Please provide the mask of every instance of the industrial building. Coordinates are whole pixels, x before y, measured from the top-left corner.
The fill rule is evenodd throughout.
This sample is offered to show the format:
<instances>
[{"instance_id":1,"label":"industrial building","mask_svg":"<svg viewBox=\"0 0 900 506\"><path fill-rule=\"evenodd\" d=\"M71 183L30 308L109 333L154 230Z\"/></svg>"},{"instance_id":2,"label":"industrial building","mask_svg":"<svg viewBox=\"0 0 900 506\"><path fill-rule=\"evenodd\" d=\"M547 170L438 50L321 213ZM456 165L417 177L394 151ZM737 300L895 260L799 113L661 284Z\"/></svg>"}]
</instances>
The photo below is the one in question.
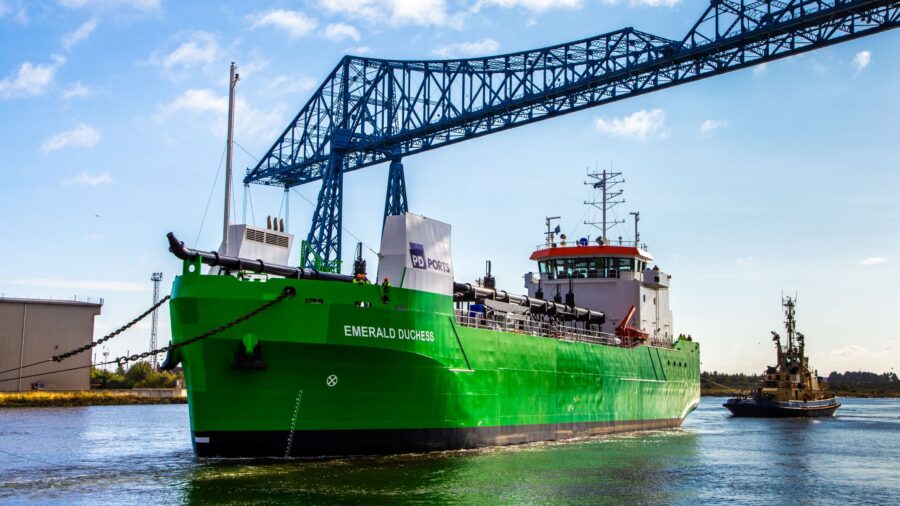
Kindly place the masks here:
<instances>
[{"instance_id":1,"label":"industrial building","mask_svg":"<svg viewBox=\"0 0 900 506\"><path fill-rule=\"evenodd\" d=\"M44 360L92 342L95 317L100 314L103 301L26 299L22 298L0 298L0 371L6 371ZM23 369L0 374L0 391L21 391L37 389L56 390L86 390L90 388L90 375L91 353L86 352L68 358L63 362L50 362ZM84 368L63 372L58 371L80 366Z\"/></svg>"}]
</instances>

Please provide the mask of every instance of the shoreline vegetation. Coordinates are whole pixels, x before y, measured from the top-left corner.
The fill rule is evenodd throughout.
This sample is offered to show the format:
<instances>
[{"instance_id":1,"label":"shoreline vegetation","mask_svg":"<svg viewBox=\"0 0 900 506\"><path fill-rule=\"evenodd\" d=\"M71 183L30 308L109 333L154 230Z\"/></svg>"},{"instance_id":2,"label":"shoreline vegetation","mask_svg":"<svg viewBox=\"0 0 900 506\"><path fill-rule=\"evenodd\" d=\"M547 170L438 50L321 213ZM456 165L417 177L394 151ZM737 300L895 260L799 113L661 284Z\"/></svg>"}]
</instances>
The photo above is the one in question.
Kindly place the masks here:
<instances>
[{"instance_id":1,"label":"shoreline vegetation","mask_svg":"<svg viewBox=\"0 0 900 506\"><path fill-rule=\"evenodd\" d=\"M113 372L91 369L92 389L81 391L50 391L0 392L0 408L100 406L154 404L185 404L187 400L184 390L178 387L183 381L181 374L155 371L146 363L138 363L127 371ZM843 373L832 372L826 379L830 391L839 397L884 398L900 398L900 381L894 373L847 372ZM758 385L762 375L730 374L715 372L701 372L701 395L729 397L742 391L747 394Z\"/></svg>"},{"instance_id":2,"label":"shoreline vegetation","mask_svg":"<svg viewBox=\"0 0 900 506\"><path fill-rule=\"evenodd\" d=\"M887 398L900 398L900 381L894 372L880 374L859 371L855 372L849 371L843 373L833 372L824 378L828 389L838 397ZM701 396L732 396L740 392L748 393L757 387L763 375L730 374L714 372L701 372Z\"/></svg>"},{"instance_id":3,"label":"shoreline vegetation","mask_svg":"<svg viewBox=\"0 0 900 506\"><path fill-rule=\"evenodd\" d=\"M137 389L135 390L95 390L73 391L36 391L14 392L0 392L0 408L45 407L66 407L159 404L187 404L187 397L182 395L182 389Z\"/></svg>"},{"instance_id":4,"label":"shoreline vegetation","mask_svg":"<svg viewBox=\"0 0 900 506\"><path fill-rule=\"evenodd\" d=\"M187 403L186 393L183 389L184 382L182 370L171 371L156 370L149 362L137 362L126 370L120 365L114 370L90 368L90 390L39 390L15 392L0 392L0 408L37 407L68 407L155 404L182 404Z\"/></svg>"}]
</instances>

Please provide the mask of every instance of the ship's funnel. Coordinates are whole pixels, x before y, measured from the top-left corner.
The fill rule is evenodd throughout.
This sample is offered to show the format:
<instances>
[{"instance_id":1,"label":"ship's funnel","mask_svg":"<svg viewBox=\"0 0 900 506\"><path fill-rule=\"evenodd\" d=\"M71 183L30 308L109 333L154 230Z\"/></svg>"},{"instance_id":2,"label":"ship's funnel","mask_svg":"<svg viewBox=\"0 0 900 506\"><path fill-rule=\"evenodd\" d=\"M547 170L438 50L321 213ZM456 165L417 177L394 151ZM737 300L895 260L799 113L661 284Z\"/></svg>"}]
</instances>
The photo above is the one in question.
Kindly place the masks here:
<instances>
[{"instance_id":1,"label":"ship's funnel","mask_svg":"<svg viewBox=\"0 0 900 506\"><path fill-rule=\"evenodd\" d=\"M379 257L378 280L386 278L395 286L453 296L453 273L451 257L450 225L410 213L386 216Z\"/></svg>"}]
</instances>

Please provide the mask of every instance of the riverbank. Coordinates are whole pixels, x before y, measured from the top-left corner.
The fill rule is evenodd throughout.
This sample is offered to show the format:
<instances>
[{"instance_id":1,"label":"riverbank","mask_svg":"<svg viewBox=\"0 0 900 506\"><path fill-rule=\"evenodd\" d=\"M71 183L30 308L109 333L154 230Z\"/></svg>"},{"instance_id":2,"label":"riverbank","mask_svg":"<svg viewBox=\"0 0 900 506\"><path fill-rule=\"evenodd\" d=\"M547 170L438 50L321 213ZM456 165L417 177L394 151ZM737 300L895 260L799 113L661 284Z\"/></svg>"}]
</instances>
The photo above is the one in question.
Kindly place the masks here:
<instances>
[{"instance_id":1,"label":"riverbank","mask_svg":"<svg viewBox=\"0 0 900 506\"><path fill-rule=\"evenodd\" d=\"M856 390L833 390L833 393L838 397L871 398L900 398L900 393L892 391L878 391ZM701 386L701 396L731 397L736 394L739 390L714 387L707 388ZM749 388L742 392L748 393L753 389Z\"/></svg>"},{"instance_id":2,"label":"riverbank","mask_svg":"<svg viewBox=\"0 0 900 506\"><path fill-rule=\"evenodd\" d=\"M101 390L79 391L40 391L18 392L0 392L0 408L37 407L65 407L88 406L126 405L149 404L183 404L187 402L185 391L181 389L135 389L131 390Z\"/></svg>"}]
</instances>

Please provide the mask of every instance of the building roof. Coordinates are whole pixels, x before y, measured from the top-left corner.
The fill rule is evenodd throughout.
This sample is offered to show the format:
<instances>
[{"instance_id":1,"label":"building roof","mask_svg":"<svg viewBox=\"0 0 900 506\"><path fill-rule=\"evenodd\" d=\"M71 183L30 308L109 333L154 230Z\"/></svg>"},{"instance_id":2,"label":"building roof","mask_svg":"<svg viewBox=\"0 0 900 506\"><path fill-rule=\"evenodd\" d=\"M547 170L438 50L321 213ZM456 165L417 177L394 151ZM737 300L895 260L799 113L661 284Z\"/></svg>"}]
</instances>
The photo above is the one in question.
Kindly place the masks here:
<instances>
[{"instance_id":1,"label":"building roof","mask_svg":"<svg viewBox=\"0 0 900 506\"><path fill-rule=\"evenodd\" d=\"M637 258L649 262L653 260L652 255L634 246L593 245L583 246L576 244L569 246L546 247L536 250L530 257L531 260L545 260L554 258L591 257L610 257L608 256Z\"/></svg>"},{"instance_id":2,"label":"building roof","mask_svg":"<svg viewBox=\"0 0 900 506\"><path fill-rule=\"evenodd\" d=\"M35 304L58 305L101 307L104 303L103 299L93 299L82 297L83 298L74 297L70 299L30 298L6 297L0 296L0 303L16 303Z\"/></svg>"}]
</instances>

